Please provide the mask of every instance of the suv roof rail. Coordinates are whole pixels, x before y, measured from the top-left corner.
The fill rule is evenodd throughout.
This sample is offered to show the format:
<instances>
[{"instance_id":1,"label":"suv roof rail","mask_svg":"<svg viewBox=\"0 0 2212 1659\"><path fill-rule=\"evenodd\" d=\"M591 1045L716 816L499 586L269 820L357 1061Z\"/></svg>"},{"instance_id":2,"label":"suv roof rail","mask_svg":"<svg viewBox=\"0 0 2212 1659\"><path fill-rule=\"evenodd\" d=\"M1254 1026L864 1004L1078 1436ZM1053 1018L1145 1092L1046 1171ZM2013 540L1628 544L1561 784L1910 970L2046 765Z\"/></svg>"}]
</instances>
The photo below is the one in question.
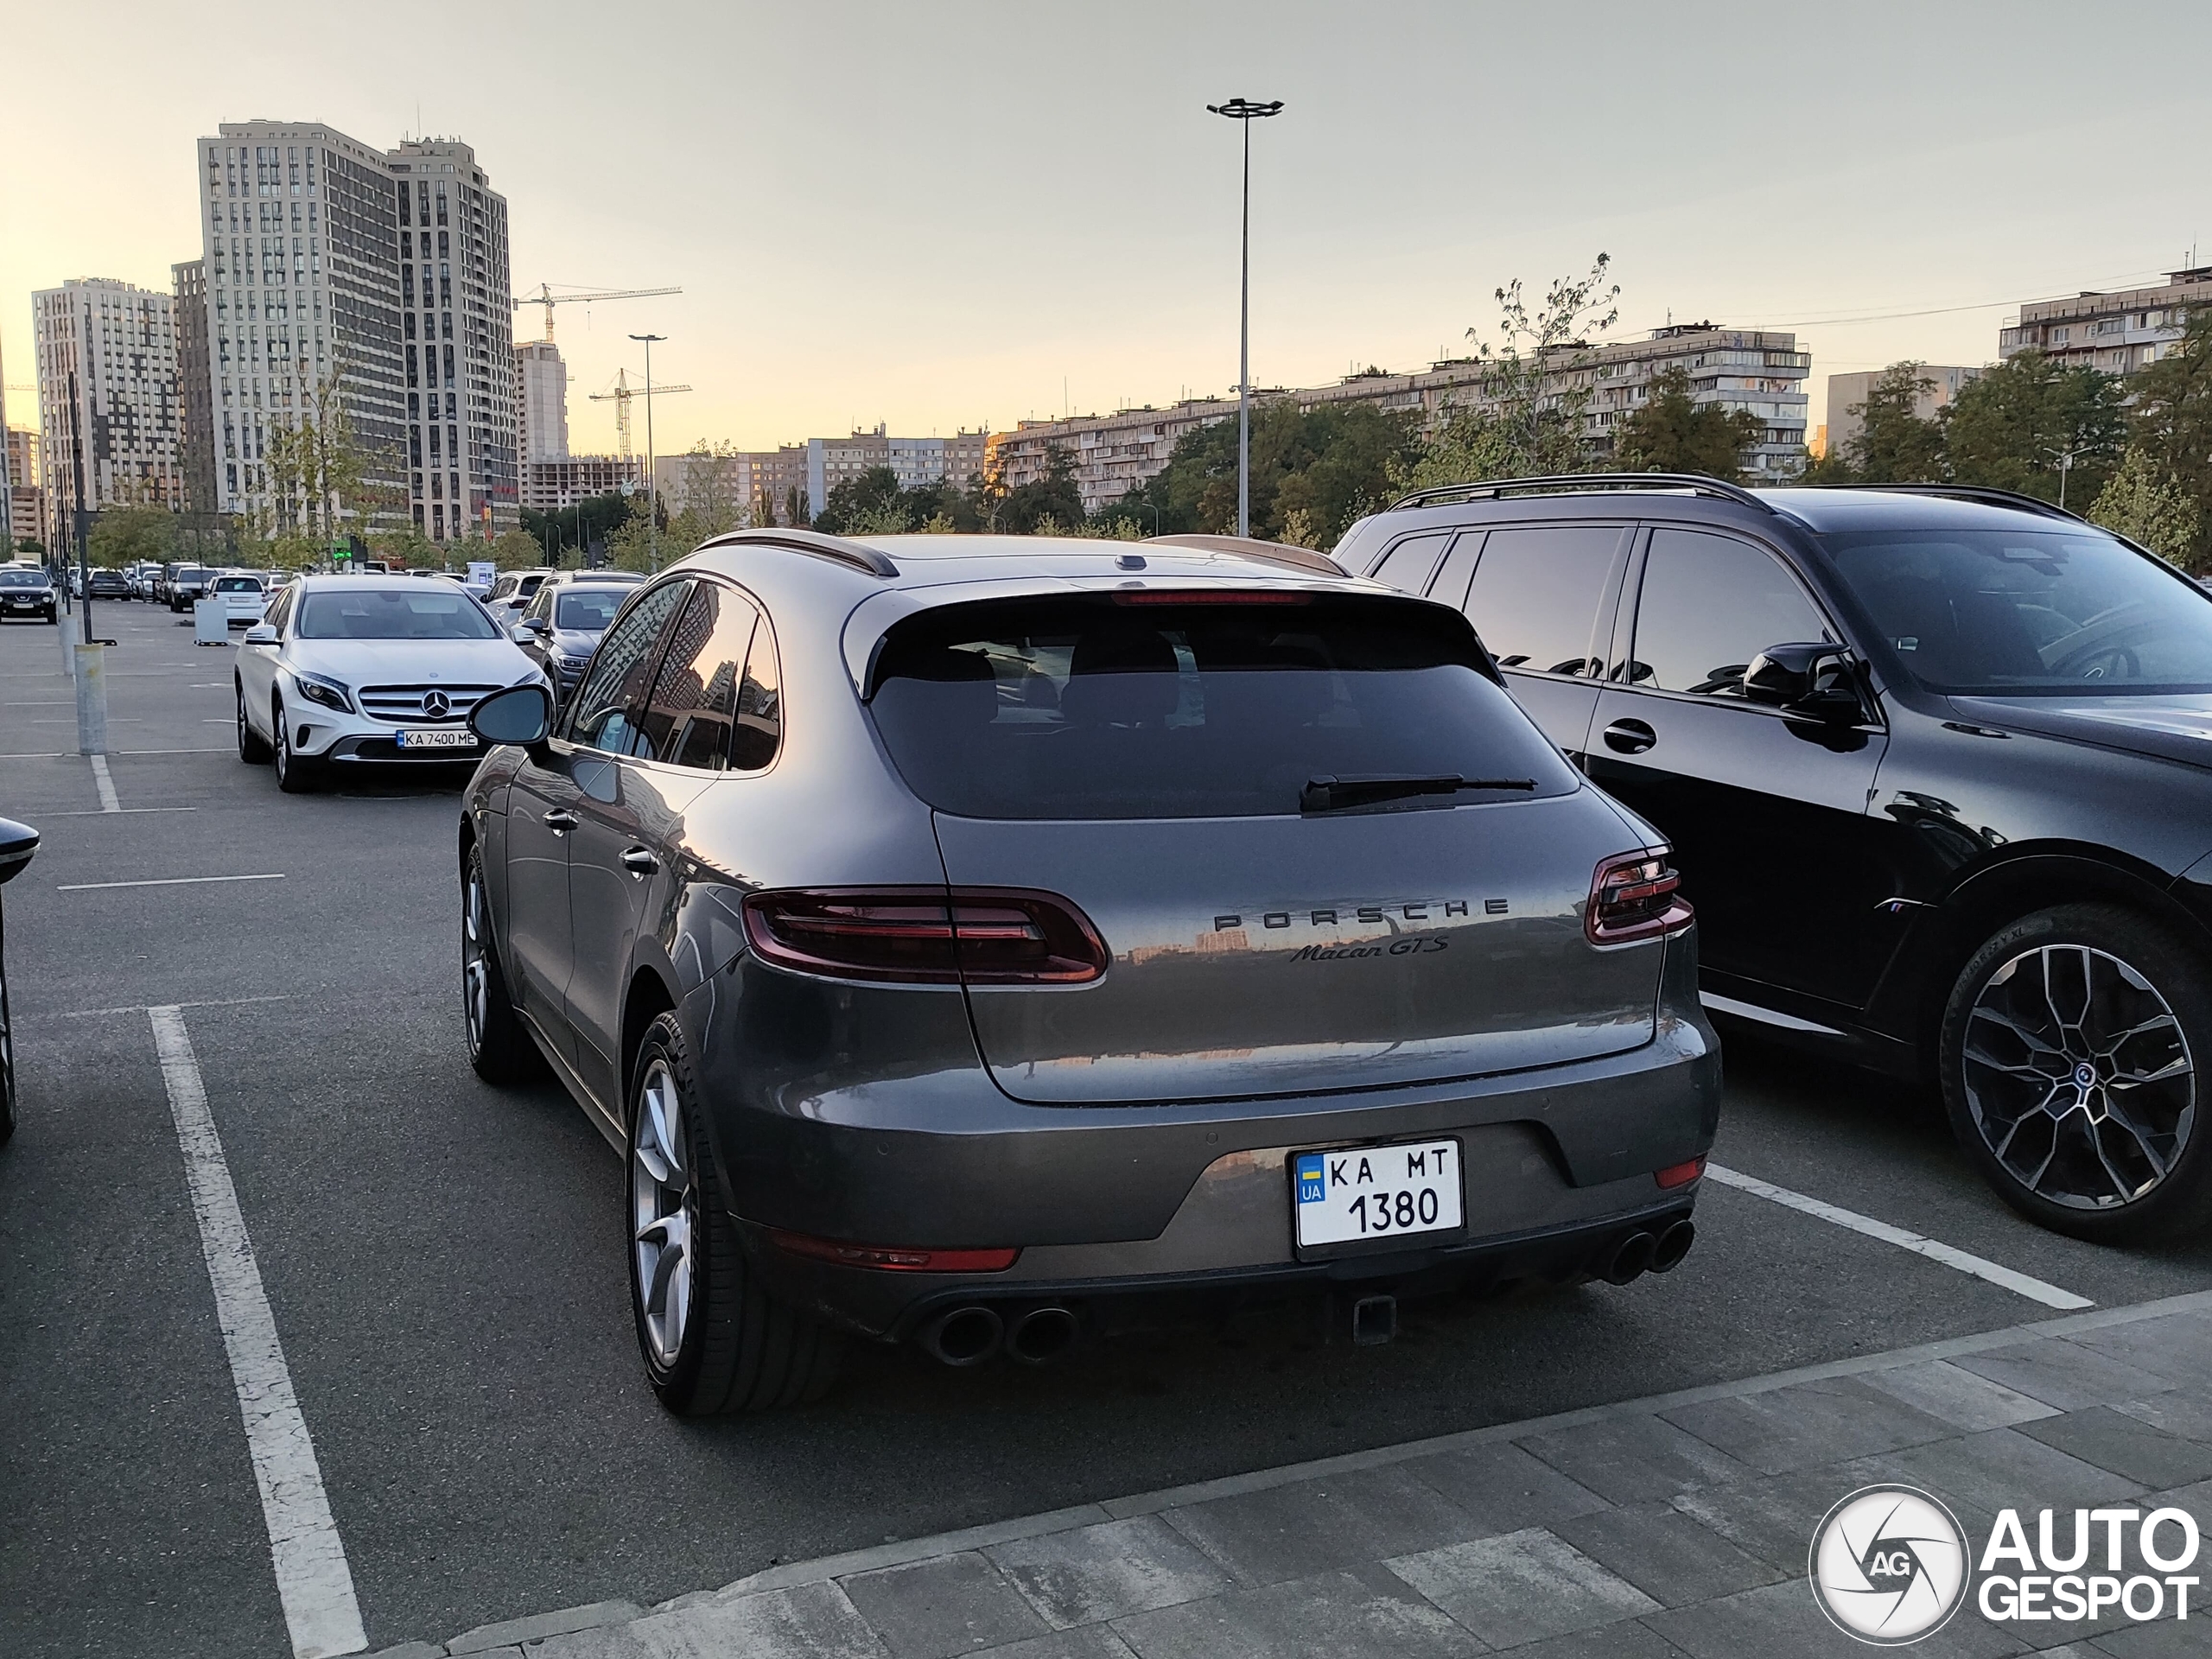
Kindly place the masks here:
<instances>
[{"instance_id":1,"label":"suv roof rail","mask_svg":"<svg viewBox=\"0 0 2212 1659\"><path fill-rule=\"evenodd\" d=\"M1343 577L1350 574L1327 555L1306 548L1232 535L1193 532L1160 535L1145 539L1147 543L1231 553L1326 575Z\"/></svg>"},{"instance_id":2,"label":"suv roof rail","mask_svg":"<svg viewBox=\"0 0 2212 1659\"><path fill-rule=\"evenodd\" d=\"M1879 491L1965 500L2031 512L2042 516L2059 518L2079 523L2088 523L2083 516L2025 493L1993 487L1932 483L1872 484L1869 483L1848 483L1820 487L1876 492Z\"/></svg>"},{"instance_id":3,"label":"suv roof rail","mask_svg":"<svg viewBox=\"0 0 2212 1659\"><path fill-rule=\"evenodd\" d=\"M894 578L901 573L889 556L861 543L821 532L795 528L735 530L708 539L696 550L729 546L760 546L775 547L832 561L880 578Z\"/></svg>"},{"instance_id":4,"label":"suv roof rail","mask_svg":"<svg viewBox=\"0 0 2212 1659\"><path fill-rule=\"evenodd\" d=\"M1700 494L1750 507L1779 517L1779 510L1746 488L1702 474L1646 472L1622 472L1542 475L1434 486L1416 490L1389 504L1385 512L1441 504L1503 499L1510 495L1555 494L1633 490Z\"/></svg>"}]
</instances>

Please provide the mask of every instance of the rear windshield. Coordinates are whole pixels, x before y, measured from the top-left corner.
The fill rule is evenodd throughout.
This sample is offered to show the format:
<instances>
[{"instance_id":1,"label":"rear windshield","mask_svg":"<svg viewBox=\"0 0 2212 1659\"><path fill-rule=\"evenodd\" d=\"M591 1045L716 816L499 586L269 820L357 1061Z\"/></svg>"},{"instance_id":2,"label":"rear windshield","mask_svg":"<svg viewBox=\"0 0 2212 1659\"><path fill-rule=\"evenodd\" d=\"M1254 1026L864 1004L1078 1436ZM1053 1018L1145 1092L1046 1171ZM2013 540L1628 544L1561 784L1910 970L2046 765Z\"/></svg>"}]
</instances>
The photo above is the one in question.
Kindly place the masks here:
<instances>
[{"instance_id":1,"label":"rear windshield","mask_svg":"<svg viewBox=\"0 0 2212 1659\"><path fill-rule=\"evenodd\" d=\"M420 588L324 591L306 594L300 607L294 633L302 639L492 639L498 634L477 601L458 590L425 586Z\"/></svg>"},{"instance_id":2,"label":"rear windshield","mask_svg":"<svg viewBox=\"0 0 2212 1659\"><path fill-rule=\"evenodd\" d=\"M264 586L258 578L245 576L219 578L213 584L213 590L218 593L261 593Z\"/></svg>"},{"instance_id":3,"label":"rear windshield","mask_svg":"<svg viewBox=\"0 0 2212 1659\"><path fill-rule=\"evenodd\" d=\"M988 601L932 609L895 627L880 653L871 709L887 748L910 787L933 806L958 816L1003 819L1093 819L1294 815L1314 779L1440 778L1527 780L1533 789L1427 796L1372 809L1391 810L1573 791L1579 777L1480 666L1480 648L1461 614L1420 601L1344 595L1268 595L1292 602L1199 603L1149 594Z\"/></svg>"},{"instance_id":4,"label":"rear windshield","mask_svg":"<svg viewBox=\"0 0 2212 1659\"><path fill-rule=\"evenodd\" d=\"M555 625L558 629L597 632L605 630L623 601L629 596L627 589L615 590L569 590L557 594Z\"/></svg>"},{"instance_id":5,"label":"rear windshield","mask_svg":"<svg viewBox=\"0 0 2212 1659\"><path fill-rule=\"evenodd\" d=\"M1832 533L1823 537L1837 568L1902 664L1931 690L2006 696L2200 692L2212 690L2212 597L2157 562L2085 524L2077 528Z\"/></svg>"}]
</instances>

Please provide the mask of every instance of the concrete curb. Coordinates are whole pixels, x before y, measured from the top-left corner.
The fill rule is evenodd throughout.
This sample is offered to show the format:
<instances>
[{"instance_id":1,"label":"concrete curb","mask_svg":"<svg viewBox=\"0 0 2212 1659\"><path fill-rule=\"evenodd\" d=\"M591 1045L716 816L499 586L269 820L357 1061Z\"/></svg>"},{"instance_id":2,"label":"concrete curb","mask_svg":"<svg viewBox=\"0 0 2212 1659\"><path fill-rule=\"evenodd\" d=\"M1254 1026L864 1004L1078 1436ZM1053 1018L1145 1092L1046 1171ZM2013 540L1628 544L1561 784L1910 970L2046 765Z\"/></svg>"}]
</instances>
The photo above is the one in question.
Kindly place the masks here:
<instances>
[{"instance_id":1,"label":"concrete curb","mask_svg":"<svg viewBox=\"0 0 2212 1659\"><path fill-rule=\"evenodd\" d=\"M652 1613L677 1612L770 1592L795 1590L861 1574L1229 1497L1246 1495L1311 1479L1378 1468L1452 1451L1657 1414L1710 1402L1751 1397L1812 1382L1894 1370L2212 1308L2212 1289L2121 1307L2097 1309L1747 1378L1411 1441L1064 1509L768 1568L714 1589L690 1592L654 1605ZM415 1643L382 1651L373 1659L429 1659L429 1656L472 1654L637 1618L639 1611L626 1602L608 1603L483 1626L439 1648Z\"/></svg>"}]
</instances>

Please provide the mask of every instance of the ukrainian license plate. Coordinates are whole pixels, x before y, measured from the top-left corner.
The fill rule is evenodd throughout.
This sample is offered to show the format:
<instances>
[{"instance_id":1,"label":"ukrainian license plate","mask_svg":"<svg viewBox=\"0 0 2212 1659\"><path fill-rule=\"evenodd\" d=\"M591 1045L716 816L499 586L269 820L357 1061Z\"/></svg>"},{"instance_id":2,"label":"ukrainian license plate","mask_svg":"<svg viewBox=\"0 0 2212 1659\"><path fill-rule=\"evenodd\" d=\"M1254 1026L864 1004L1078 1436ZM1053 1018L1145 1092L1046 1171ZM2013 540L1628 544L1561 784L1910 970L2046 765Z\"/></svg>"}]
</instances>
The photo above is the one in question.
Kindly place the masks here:
<instances>
[{"instance_id":1,"label":"ukrainian license plate","mask_svg":"<svg viewBox=\"0 0 2212 1659\"><path fill-rule=\"evenodd\" d=\"M477 738L468 729L402 729L397 734L397 746L403 749L429 750L472 750L478 747Z\"/></svg>"},{"instance_id":2,"label":"ukrainian license plate","mask_svg":"<svg viewBox=\"0 0 2212 1659\"><path fill-rule=\"evenodd\" d=\"M1300 1248L1457 1230L1463 1224L1459 1142L1445 1140L1432 1142L1360 1147L1296 1154L1294 1157L1295 1234Z\"/></svg>"}]
</instances>

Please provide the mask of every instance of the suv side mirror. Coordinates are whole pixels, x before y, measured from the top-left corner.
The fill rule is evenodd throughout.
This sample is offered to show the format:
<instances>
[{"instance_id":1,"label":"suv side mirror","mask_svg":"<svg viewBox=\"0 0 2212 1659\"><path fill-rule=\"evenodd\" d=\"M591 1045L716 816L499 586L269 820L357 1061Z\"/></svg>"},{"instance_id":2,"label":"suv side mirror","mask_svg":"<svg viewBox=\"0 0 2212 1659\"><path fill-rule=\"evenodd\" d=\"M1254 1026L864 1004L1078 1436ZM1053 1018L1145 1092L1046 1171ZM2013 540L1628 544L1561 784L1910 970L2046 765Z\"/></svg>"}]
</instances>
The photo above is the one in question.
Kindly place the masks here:
<instances>
[{"instance_id":1,"label":"suv side mirror","mask_svg":"<svg viewBox=\"0 0 2212 1659\"><path fill-rule=\"evenodd\" d=\"M40 833L26 824L0 817L0 884L4 884L21 873L28 865L40 843Z\"/></svg>"},{"instance_id":2,"label":"suv side mirror","mask_svg":"<svg viewBox=\"0 0 2212 1659\"><path fill-rule=\"evenodd\" d=\"M1844 647L1826 641L1783 643L1769 646L1752 659L1743 677L1745 700L1781 709L1786 715L1832 725L1853 725L1866 716L1865 707L1855 683L1853 658Z\"/></svg>"},{"instance_id":3,"label":"suv side mirror","mask_svg":"<svg viewBox=\"0 0 2212 1659\"><path fill-rule=\"evenodd\" d=\"M276 645L278 642L277 631L274 626L265 623L257 623L247 629L243 638L243 644L249 645Z\"/></svg>"},{"instance_id":4,"label":"suv side mirror","mask_svg":"<svg viewBox=\"0 0 2212 1659\"><path fill-rule=\"evenodd\" d=\"M485 698L472 707L467 720L470 730L480 740L489 744L533 747L543 741L550 731L553 710L552 698L543 686L533 683L511 687Z\"/></svg>"}]
</instances>

